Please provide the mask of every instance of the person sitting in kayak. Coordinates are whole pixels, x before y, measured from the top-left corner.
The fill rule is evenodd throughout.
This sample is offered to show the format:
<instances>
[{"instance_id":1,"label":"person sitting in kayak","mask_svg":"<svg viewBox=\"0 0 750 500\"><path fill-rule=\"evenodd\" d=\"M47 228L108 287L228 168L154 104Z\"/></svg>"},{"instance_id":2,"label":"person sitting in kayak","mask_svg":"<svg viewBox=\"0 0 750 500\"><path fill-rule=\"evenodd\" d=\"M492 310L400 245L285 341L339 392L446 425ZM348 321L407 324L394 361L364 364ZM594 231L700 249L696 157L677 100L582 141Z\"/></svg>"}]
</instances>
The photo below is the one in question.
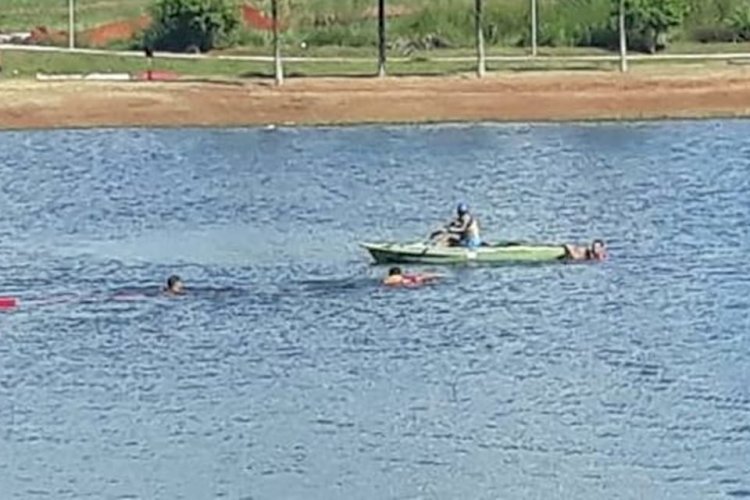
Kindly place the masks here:
<instances>
[{"instance_id":1,"label":"person sitting in kayak","mask_svg":"<svg viewBox=\"0 0 750 500\"><path fill-rule=\"evenodd\" d=\"M164 293L168 295L182 295L185 293L184 284L181 278L177 275L171 275L167 280L166 286L163 290Z\"/></svg>"},{"instance_id":2,"label":"person sitting in kayak","mask_svg":"<svg viewBox=\"0 0 750 500\"><path fill-rule=\"evenodd\" d=\"M440 276L432 274L410 274L404 273L400 267L393 267L389 269L388 276L383 280L383 284L387 286L418 286L437 280Z\"/></svg>"},{"instance_id":3,"label":"person sitting in kayak","mask_svg":"<svg viewBox=\"0 0 750 500\"><path fill-rule=\"evenodd\" d=\"M591 247L585 247L573 245L564 245L565 254L562 258L563 260L582 261L587 261L594 260L598 261L605 260L607 256L606 245L602 240L597 239L592 242Z\"/></svg>"},{"instance_id":4,"label":"person sitting in kayak","mask_svg":"<svg viewBox=\"0 0 750 500\"><path fill-rule=\"evenodd\" d=\"M441 236L439 242L447 246L457 246L469 248L477 248L483 245L480 235L479 224L477 218L470 213L468 205L464 203L460 203L457 208L457 217L451 221L443 228L435 232L431 235L431 239Z\"/></svg>"}]
</instances>

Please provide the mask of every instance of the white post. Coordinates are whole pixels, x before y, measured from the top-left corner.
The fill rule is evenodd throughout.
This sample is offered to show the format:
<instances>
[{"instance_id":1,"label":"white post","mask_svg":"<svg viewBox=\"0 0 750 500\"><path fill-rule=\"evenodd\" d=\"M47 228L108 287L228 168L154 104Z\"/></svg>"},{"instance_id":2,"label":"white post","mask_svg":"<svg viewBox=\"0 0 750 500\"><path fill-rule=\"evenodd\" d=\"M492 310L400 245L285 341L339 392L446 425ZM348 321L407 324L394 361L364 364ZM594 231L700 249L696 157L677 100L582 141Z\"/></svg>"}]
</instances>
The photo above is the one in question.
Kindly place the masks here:
<instances>
[{"instance_id":1,"label":"white post","mask_svg":"<svg viewBox=\"0 0 750 500\"><path fill-rule=\"evenodd\" d=\"M625 17L625 0L620 0L619 9L619 21L620 43L620 71L624 73L628 71L627 52L627 41Z\"/></svg>"},{"instance_id":2,"label":"white post","mask_svg":"<svg viewBox=\"0 0 750 500\"><path fill-rule=\"evenodd\" d=\"M74 0L68 0L68 18L69 24L68 28L69 34L69 49L75 49L75 7Z\"/></svg>"},{"instance_id":3,"label":"white post","mask_svg":"<svg viewBox=\"0 0 750 500\"><path fill-rule=\"evenodd\" d=\"M477 48L477 74L480 79L486 75L486 68L485 49L483 31L483 0L476 0L475 5L476 40Z\"/></svg>"},{"instance_id":4,"label":"white post","mask_svg":"<svg viewBox=\"0 0 750 500\"><path fill-rule=\"evenodd\" d=\"M275 74L275 82L277 86L282 85L284 80L281 53L279 30L278 0L271 0L272 13L273 31L274 58Z\"/></svg>"},{"instance_id":5,"label":"white post","mask_svg":"<svg viewBox=\"0 0 750 500\"><path fill-rule=\"evenodd\" d=\"M532 56L536 57L538 52L538 35L537 4L537 0L530 0L531 4L530 6L531 12L531 36L532 52Z\"/></svg>"}]
</instances>

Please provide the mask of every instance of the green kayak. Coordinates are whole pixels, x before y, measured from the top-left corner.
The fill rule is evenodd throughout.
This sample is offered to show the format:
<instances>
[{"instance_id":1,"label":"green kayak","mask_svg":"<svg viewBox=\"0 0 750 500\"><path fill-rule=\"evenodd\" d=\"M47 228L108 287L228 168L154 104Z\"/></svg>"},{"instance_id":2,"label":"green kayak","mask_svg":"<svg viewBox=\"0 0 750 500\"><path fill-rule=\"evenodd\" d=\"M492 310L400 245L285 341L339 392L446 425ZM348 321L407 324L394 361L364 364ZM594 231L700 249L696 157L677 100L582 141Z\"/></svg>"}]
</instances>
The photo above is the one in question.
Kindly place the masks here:
<instances>
[{"instance_id":1,"label":"green kayak","mask_svg":"<svg viewBox=\"0 0 750 500\"><path fill-rule=\"evenodd\" d=\"M529 263L559 260L565 258L565 250L562 245L518 243L503 243L471 249L459 247L449 247L437 246L424 243L399 244L395 243L381 243L375 244L365 243L361 245L369 251L375 261L380 264L391 263L453 264L470 263Z\"/></svg>"}]
</instances>

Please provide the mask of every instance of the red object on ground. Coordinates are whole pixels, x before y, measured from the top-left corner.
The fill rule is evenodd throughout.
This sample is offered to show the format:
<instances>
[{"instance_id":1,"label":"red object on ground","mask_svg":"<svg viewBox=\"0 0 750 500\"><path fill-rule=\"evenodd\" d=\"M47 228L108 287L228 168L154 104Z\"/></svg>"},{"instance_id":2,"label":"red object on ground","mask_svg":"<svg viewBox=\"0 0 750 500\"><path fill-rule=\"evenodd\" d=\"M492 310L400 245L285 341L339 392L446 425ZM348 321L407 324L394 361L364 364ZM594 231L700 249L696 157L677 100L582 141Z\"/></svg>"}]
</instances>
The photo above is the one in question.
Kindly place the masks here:
<instances>
[{"instance_id":1,"label":"red object on ground","mask_svg":"<svg viewBox=\"0 0 750 500\"><path fill-rule=\"evenodd\" d=\"M18 305L18 301L16 298L12 297L0 297L0 310L4 310L16 308Z\"/></svg>"},{"instance_id":2,"label":"red object on ground","mask_svg":"<svg viewBox=\"0 0 750 500\"><path fill-rule=\"evenodd\" d=\"M177 80L181 77L178 73L170 71L149 70L137 74L135 79L142 81L172 81Z\"/></svg>"}]
</instances>

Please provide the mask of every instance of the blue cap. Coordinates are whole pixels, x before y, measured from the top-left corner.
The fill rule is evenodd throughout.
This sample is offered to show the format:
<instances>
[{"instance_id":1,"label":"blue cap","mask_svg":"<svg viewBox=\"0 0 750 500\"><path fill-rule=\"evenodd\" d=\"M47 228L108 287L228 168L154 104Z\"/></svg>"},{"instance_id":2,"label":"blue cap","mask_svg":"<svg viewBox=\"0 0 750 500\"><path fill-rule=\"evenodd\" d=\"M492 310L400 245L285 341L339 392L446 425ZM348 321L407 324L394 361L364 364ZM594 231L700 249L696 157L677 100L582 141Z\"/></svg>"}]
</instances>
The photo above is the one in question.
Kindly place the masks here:
<instances>
[{"instance_id":1,"label":"blue cap","mask_svg":"<svg viewBox=\"0 0 750 500\"><path fill-rule=\"evenodd\" d=\"M457 209L458 214L464 214L469 212L469 208L467 204L462 202L458 204Z\"/></svg>"}]
</instances>

